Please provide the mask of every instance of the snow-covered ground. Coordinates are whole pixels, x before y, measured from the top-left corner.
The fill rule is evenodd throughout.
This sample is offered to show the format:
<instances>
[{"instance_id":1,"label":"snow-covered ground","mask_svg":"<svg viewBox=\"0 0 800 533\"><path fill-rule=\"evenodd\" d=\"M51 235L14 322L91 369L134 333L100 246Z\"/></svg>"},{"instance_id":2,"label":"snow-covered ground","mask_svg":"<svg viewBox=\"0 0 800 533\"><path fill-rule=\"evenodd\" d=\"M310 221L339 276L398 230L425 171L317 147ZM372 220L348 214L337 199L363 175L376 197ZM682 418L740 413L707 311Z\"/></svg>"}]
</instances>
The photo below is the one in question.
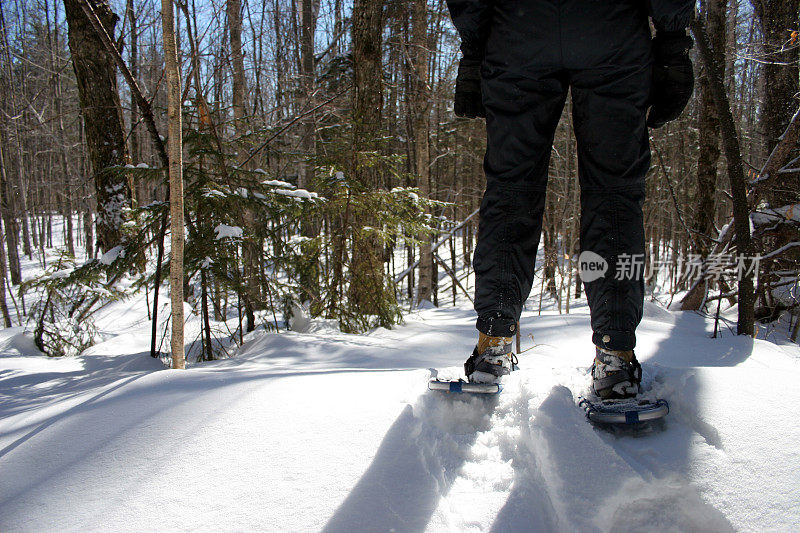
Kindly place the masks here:
<instances>
[{"instance_id":1,"label":"snow-covered ground","mask_svg":"<svg viewBox=\"0 0 800 533\"><path fill-rule=\"evenodd\" d=\"M673 408L663 427L640 433L612 434L590 426L575 400L589 386L587 371L593 357L586 300L573 301L565 315L547 298L539 315L540 287L537 283L522 320L524 354L520 356L521 370L508 378L499 397L483 398L426 392L430 366L454 376L475 342L474 315L469 304L414 312L399 328L360 335L344 335L323 321L311 321L307 333L254 331L233 357L172 372L148 356L150 327L143 293L103 309L95 321L103 340L79 357L52 359L39 354L21 327L0 331L0 531L425 531L800 531L800 347L785 340L786 325L760 329L758 340L734 336L723 320L720 338L710 339L714 321L693 313L672 312L647 301L637 349L650 394L668 398ZM23 260L24 278L41 273L41 263ZM198 318L188 318L186 343L198 337ZM400 251L395 266L402 271L407 261ZM441 291L440 302L452 302L450 290ZM59 242L61 227L54 226L54 240ZM440 272L443 289L450 280ZM55 253L47 249L49 266Z\"/></svg>"},{"instance_id":2,"label":"snow-covered ground","mask_svg":"<svg viewBox=\"0 0 800 533\"><path fill-rule=\"evenodd\" d=\"M425 391L430 367L455 373L475 342L474 317L468 305L421 311L408 316L404 327L351 336L320 326L306 334L253 332L234 358L196 365L185 371L165 370L147 355L149 326L135 300L112 305L97 323L107 340L77 358L49 359L38 354L19 328L0 331L0 531L360 531L797 531L800 527L800 348L734 336L723 326L722 338L710 339L713 322L696 314L670 312L648 301L637 348L651 392L670 399L672 409L663 428L646 433L615 435L590 426L575 401L588 385L587 369L592 359L588 311L579 301L567 315L526 311L522 318L523 347L534 347L520 356L521 370L507 378L505 390L494 398L463 397Z\"/></svg>"}]
</instances>

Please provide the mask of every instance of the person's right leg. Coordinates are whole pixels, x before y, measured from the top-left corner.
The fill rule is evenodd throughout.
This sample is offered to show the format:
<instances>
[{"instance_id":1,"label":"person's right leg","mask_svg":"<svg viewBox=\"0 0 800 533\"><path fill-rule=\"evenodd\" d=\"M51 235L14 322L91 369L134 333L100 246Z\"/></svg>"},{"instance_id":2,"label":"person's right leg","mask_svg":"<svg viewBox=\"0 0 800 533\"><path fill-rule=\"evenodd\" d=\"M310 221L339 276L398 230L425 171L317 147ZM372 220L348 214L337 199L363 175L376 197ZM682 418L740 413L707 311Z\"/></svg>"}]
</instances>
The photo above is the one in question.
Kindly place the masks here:
<instances>
[{"instance_id":1,"label":"person's right leg","mask_svg":"<svg viewBox=\"0 0 800 533\"><path fill-rule=\"evenodd\" d=\"M486 188L481 206L478 238L473 261L476 274L475 309L478 314L477 329L487 337L511 337L532 286L536 254L540 238L550 155L554 133L562 111L567 92L567 76L560 71L544 72L537 76L521 76L500 68L485 66L482 87L487 123L487 148L484 164Z\"/></svg>"},{"instance_id":2,"label":"person's right leg","mask_svg":"<svg viewBox=\"0 0 800 533\"><path fill-rule=\"evenodd\" d=\"M572 4L570 35L579 35L567 47L572 92L574 127L578 145L579 176L581 187L581 229L580 238L582 255L592 251L609 265L604 277L583 279L591 314L595 359L592 372L594 392L605 399L636 396L642 372L634 354L636 328L642 316L644 283L644 226L642 209L645 195L645 176L649 168L650 156L645 118L651 82L650 34L646 17L636 5L628 3L588 3L575 0ZM589 43L602 43L604 38L609 39L604 46Z\"/></svg>"}]
</instances>

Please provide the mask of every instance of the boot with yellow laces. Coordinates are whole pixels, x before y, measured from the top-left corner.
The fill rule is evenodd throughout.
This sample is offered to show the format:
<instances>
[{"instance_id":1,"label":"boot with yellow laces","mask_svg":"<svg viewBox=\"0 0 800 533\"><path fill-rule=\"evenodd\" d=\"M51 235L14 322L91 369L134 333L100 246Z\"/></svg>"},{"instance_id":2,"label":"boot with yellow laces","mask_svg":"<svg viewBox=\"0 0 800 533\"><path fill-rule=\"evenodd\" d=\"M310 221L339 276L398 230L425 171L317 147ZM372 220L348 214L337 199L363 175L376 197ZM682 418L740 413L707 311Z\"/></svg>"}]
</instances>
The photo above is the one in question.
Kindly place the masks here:
<instances>
[{"instance_id":1,"label":"boot with yellow laces","mask_svg":"<svg viewBox=\"0 0 800 533\"><path fill-rule=\"evenodd\" d=\"M516 358L513 352L511 337L493 337L480 332L478 342L472 354L464 365L466 375L469 381L475 383L497 383L503 375L507 375L515 369Z\"/></svg>"}]
</instances>

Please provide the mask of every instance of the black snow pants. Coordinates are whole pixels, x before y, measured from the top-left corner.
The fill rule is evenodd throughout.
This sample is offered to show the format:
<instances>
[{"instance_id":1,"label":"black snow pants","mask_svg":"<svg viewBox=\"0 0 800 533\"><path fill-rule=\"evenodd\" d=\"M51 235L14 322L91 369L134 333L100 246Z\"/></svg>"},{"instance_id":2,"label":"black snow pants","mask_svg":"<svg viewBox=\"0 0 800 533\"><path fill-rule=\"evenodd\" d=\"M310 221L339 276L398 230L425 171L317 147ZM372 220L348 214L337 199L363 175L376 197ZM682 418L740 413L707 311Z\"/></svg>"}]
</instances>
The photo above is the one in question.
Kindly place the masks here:
<instances>
[{"instance_id":1,"label":"black snow pants","mask_svg":"<svg viewBox=\"0 0 800 533\"><path fill-rule=\"evenodd\" d=\"M535 270L534 262L541 234L549 160L555 131L568 93L571 89L574 131L578 146L581 217L580 228L580 251L592 251L608 261L606 276L584 284L590 308L594 344L611 350L628 350L635 346L635 330L641 319L644 287L642 268L617 277L619 257L644 257L643 207L645 178L651 160L645 119L651 81L651 41L645 2L638 0L495 0L481 71L481 87L486 114L488 143L484 163L487 185L481 206L478 240L475 252L477 328L490 336L512 336L523 305L530 292Z\"/></svg>"}]
</instances>

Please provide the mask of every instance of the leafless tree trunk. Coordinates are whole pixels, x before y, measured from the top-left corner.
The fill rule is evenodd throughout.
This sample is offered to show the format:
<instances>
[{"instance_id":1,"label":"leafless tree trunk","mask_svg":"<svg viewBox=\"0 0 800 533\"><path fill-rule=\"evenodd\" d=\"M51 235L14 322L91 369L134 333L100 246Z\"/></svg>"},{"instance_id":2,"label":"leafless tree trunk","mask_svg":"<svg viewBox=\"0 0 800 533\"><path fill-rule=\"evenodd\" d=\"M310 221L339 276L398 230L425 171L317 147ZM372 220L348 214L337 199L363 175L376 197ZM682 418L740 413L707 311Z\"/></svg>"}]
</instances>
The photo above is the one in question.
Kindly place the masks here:
<instances>
[{"instance_id":1,"label":"leafless tree trunk","mask_svg":"<svg viewBox=\"0 0 800 533\"><path fill-rule=\"evenodd\" d=\"M800 50L797 33L800 28L800 0L752 0L755 13L761 28L766 62L763 66L763 80L764 100L760 115L760 120L765 140L765 159L769 159L797 108L800 95ZM775 172L769 178L770 186L765 191L764 198L770 207L777 208L796 204L800 199L800 172ZM776 250L800 240L800 233L795 225L780 224L764 235L764 241L767 249ZM800 249L795 248L773 261L774 270L796 270L800 257ZM799 152L796 144L791 151L792 156L797 157ZM762 280L770 277L763 275ZM771 302L765 302L769 308Z\"/></svg>"},{"instance_id":2,"label":"leafless tree trunk","mask_svg":"<svg viewBox=\"0 0 800 533\"><path fill-rule=\"evenodd\" d=\"M299 70L300 74L299 109L302 114L316 106L316 87L315 35L320 4L319 0L300 0L300 30L299 41L300 53ZM309 188L313 186L315 178L317 113L311 112L304 116L300 128L300 159L298 163L298 187ZM299 284L303 293L299 296L303 300L318 300L319 286L318 278L319 274L318 263L315 257L309 257L308 266L301 270ZM313 238L319 234L318 221L308 218L300 222L302 235Z\"/></svg>"},{"instance_id":3,"label":"leafless tree trunk","mask_svg":"<svg viewBox=\"0 0 800 533\"><path fill-rule=\"evenodd\" d=\"M319 9L319 0L299 0L300 4L300 76L299 109L303 112L314 107L314 85L315 67L314 48L317 13ZM315 143L316 113L310 113L303 119L300 131L300 151L303 157L313 153ZM314 163L301 158L298 167L298 186L302 188L308 187L314 179Z\"/></svg>"},{"instance_id":4,"label":"leafless tree trunk","mask_svg":"<svg viewBox=\"0 0 800 533\"><path fill-rule=\"evenodd\" d=\"M183 293L184 280L183 263L184 232L183 193L183 179L181 85L174 26L173 0L162 0L162 23L168 103L168 135L170 198L171 233L170 272L172 368L185 369Z\"/></svg>"},{"instance_id":5,"label":"leafless tree trunk","mask_svg":"<svg viewBox=\"0 0 800 533\"><path fill-rule=\"evenodd\" d=\"M243 147L243 137L247 132L246 121L247 113L245 104L246 84L241 34L242 30L241 0L226 0L229 36L233 76L232 99L234 118L234 125L236 133L239 138L239 153L238 162L243 162L247 155ZM258 285L258 259L260 255L255 242L251 239L246 239L243 244L243 251L242 255L246 289L246 293L243 297L247 319L246 328L248 332L255 328L255 304L259 299L260 289ZM248 228L254 225L254 214L246 208L243 214L244 223Z\"/></svg>"},{"instance_id":6,"label":"leafless tree trunk","mask_svg":"<svg viewBox=\"0 0 800 533\"><path fill-rule=\"evenodd\" d=\"M411 4L412 31L409 54L411 61L410 78L411 86L409 106L412 116L411 121L413 141L414 168L421 197L428 198L430 193L429 118L431 109L428 73L429 52L428 47L428 25L427 0L414 0ZM433 281L432 276L433 264L430 237L425 236L420 248L420 261L416 300L417 304L431 298Z\"/></svg>"},{"instance_id":7,"label":"leafless tree trunk","mask_svg":"<svg viewBox=\"0 0 800 533\"><path fill-rule=\"evenodd\" d=\"M4 326L9 328L12 325L6 300L6 272L7 264L4 238L2 232L0 232L0 310L2 311ZM5 163L3 142L0 138L0 172L3 176L2 179L5 183L6 164ZM0 186L0 209L2 209L3 201L3 190Z\"/></svg>"},{"instance_id":8,"label":"leafless tree trunk","mask_svg":"<svg viewBox=\"0 0 800 533\"><path fill-rule=\"evenodd\" d=\"M50 47L50 68L53 73L52 80L52 94L56 115L55 119L58 132L58 156L62 174L63 186L61 193L63 197L63 205L62 214L66 220L66 233L65 238L68 254L75 256L75 250L73 232L73 213L71 177L68 162L68 149L64 121L61 79L55 55L55 47L51 42ZM48 31L48 41L51 40L49 9L49 2L45 1L45 15ZM56 8L55 15L56 21L54 35L56 42L59 37L57 20L58 14L58 4L54 4Z\"/></svg>"},{"instance_id":9,"label":"leafless tree trunk","mask_svg":"<svg viewBox=\"0 0 800 533\"><path fill-rule=\"evenodd\" d=\"M81 7L82 2L88 3L101 22L104 29L113 38L115 26L118 18L112 11L108 0L64 0L69 32L69 43L74 70L76 75L87 144L94 180L97 205L97 244L105 252L122 241L123 210L130 206L131 194L127 178L119 169L129 162L128 153L119 96L117 89L115 59L106 48Z\"/></svg>"},{"instance_id":10,"label":"leafless tree trunk","mask_svg":"<svg viewBox=\"0 0 800 533\"><path fill-rule=\"evenodd\" d=\"M693 227L695 251L704 257L708 254L709 245L716 232L714 223L715 215L715 196L717 188L717 169L720 156L719 139L719 121L710 90L707 69L701 66L698 130L700 149L697 174L697 200L695 204L695 214ZM712 52L724 66L726 31L725 25L727 0L703 0L702 5L702 12L700 16L704 17Z\"/></svg>"},{"instance_id":11,"label":"leafless tree trunk","mask_svg":"<svg viewBox=\"0 0 800 533\"><path fill-rule=\"evenodd\" d=\"M367 165L365 160L378 151L379 145L377 140L381 126L382 96L382 71L381 50L383 25L382 20L383 0L355 0L353 8L352 28L354 84L353 119L353 149L350 169L356 182L363 191L377 190L382 184L377 165ZM372 224L372 218L368 212L357 213L351 266L349 295L352 306L360 315L380 315L380 302L384 292L383 247L373 233L361 229Z\"/></svg>"},{"instance_id":12,"label":"leafless tree trunk","mask_svg":"<svg viewBox=\"0 0 800 533\"><path fill-rule=\"evenodd\" d=\"M720 128L727 165L733 204L733 220L737 253L743 257L744 274L739 281L738 294L738 313L737 334L754 335L754 292L753 279L748 271L752 264L752 245L751 241L749 211L745 178L738 135L724 84L723 67L714 55L708 40L702 20L696 19L692 25L692 30L699 49L702 60L707 70L711 89L720 122Z\"/></svg>"},{"instance_id":13,"label":"leafless tree trunk","mask_svg":"<svg viewBox=\"0 0 800 533\"><path fill-rule=\"evenodd\" d=\"M800 88L800 75L798 69L798 60L800 60L800 50L796 44L796 40L792 43L792 30L798 30L800 15L800 0L751 0L763 34L763 52L767 54L767 62L763 66L764 106L760 114L765 141L764 160L770 154L796 110ZM774 193L778 197L773 205L785 205L779 197L792 196L796 189L777 187Z\"/></svg>"},{"instance_id":14,"label":"leafless tree trunk","mask_svg":"<svg viewBox=\"0 0 800 533\"><path fill-rule=\"evenodd\" d=\"M698 133L699 151L697 173L697 195L694 204L695 209L692 223L691 245L693 252L704 258L708 256L712 244L717 232L715 224L718 163L720 158L720 139L718 114L711 91L708 67L702 62L698 67L700 71L698 109ZM725 21L727 0L703 0L701 13L708 32L711 50L720 65L725 66ZM703 305L709 288L707 283L693 285L691 292L681 301L681 310L697 310Z\"/></svg>"},{"instance_id":15,"label":"leafless tree trunk","mask_svg":"<svg viewBox=\"0 0 800 533\"><path fill-rule=\"evenodd\" d=\"M139 52L138 39L138 34L139 30L138 25L137 12L134 4L134 0L127 0L126 11L130 29L129 52L129 63L131 74L134 79L138 79L139 75L138 71L139 61L138 56ZM130 150L131 158L134 164L140 163L140 148L138 122L139 118L138 110L135 96L131 90L130 104Z\"/></svg>"},{"instance_id":16,"label":"leafless tree trunk","mask_svg":"<svg viewBox=\"0 0 800 533\"><path fill-rule=\"evenodd\" d=\"M21 283L21 268L19 254L19 232L20 228L18 214L26 222L27 209L20 210L19 203L25 199L26 195L20 191L22 185L24 181L21 175L24 164L22 142L18 125L18 119L14 119L14 128L17 164L16 163L17 186L11 182L8 172L4 172L0 186L2 217L4 226L11 278L12 284L17 285ZM2 33L3 59L4 67L3 78L0 82L0 97L4 105L10 105L9 111L5 111L0 122L0 142L6 146L10 145L7 117L13 117L19 113L13 86L14 82L7 30L2 7L0 4L0 33ZM6 165L10 158L6 157Z\"/></svg>"}]
</instances>

